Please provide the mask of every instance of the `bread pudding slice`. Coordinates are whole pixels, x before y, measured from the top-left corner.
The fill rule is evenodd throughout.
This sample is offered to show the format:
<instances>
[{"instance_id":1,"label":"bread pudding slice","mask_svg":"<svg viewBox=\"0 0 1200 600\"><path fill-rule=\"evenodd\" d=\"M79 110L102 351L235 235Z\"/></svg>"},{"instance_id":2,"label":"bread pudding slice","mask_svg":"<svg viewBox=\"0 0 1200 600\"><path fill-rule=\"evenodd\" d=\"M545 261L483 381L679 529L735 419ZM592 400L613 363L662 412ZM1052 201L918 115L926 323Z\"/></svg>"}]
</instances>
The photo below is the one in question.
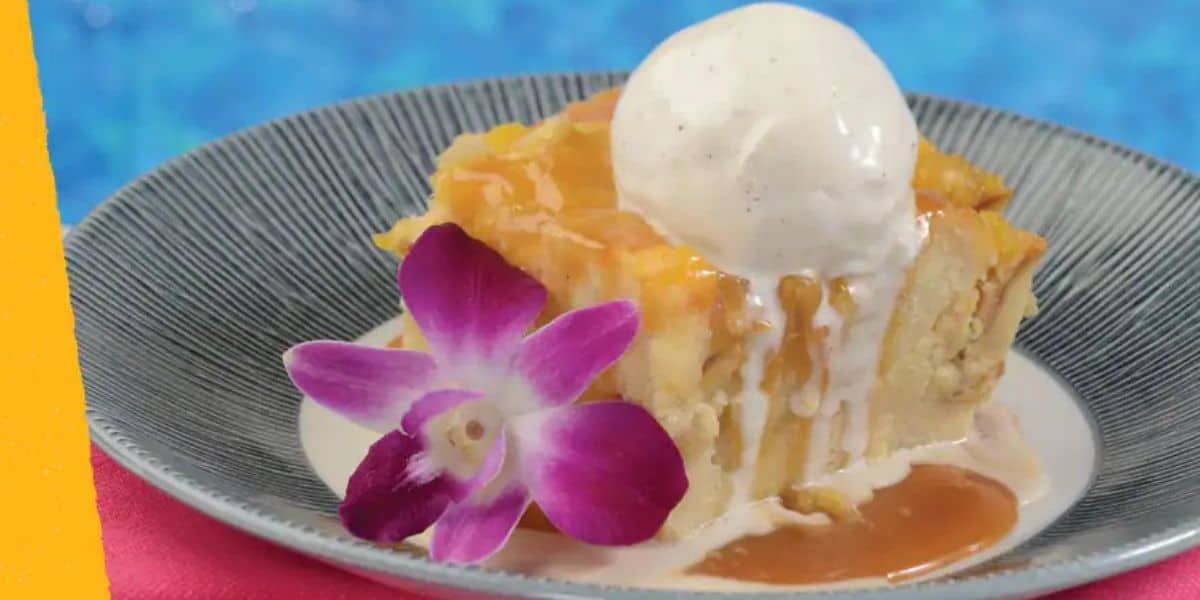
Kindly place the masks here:
<instances>
[{"instance_id":1,"label":"bread pudding slice","mask_svg":"<svg viewBox=\"0 0 1200 600\"><path fill-rule=\"evenodd\" d=\"M962 439L971 429L974 409L989 399L1021 319L1035 310L1031 287L1033 269L1046 248L1043 238L1008 225L999 212L1010 195L999 179L922 140L913 181L919 218L928 231L923 248L910 267L888 323L873 378L863 456L849 456L841 441L852 426L840 410L817 427L813 409L828 385L828 365L822 350L842 331L814 325L818 311L833 310L847 323L854 323L855 304L844 281L818 282L799 274L781 278L776 292L787 323L767 324L747 301L747 282L736 273L722 272L688 246L671 243L636 214L619 209L610 160L609 122L619 90L606 91L534 126L510 123L481 134L463 134L439 157L430 208L425 215L403 219L375 239L378 246L402 256L427 226L452 221L544 284L550 296L539 325L570 309L622 297L638 301L643 323L633 347L586 392L583 401L619 396L646 407L669 433L683 454L691 487L660 533L665 539L684 535L728 510L739 477L747 478L750 499L782 495L856 460L882 458L900 449ZM748 340L773 326L783 328L778 345L769 349L760 380L747 381ZM743 422L749 410L766 411L764 427L743 440ZM403 346L425 349L415 323L406 320ZM752 464L745 464L745 448L758 449Z\"/></svg>"}]
</instances>

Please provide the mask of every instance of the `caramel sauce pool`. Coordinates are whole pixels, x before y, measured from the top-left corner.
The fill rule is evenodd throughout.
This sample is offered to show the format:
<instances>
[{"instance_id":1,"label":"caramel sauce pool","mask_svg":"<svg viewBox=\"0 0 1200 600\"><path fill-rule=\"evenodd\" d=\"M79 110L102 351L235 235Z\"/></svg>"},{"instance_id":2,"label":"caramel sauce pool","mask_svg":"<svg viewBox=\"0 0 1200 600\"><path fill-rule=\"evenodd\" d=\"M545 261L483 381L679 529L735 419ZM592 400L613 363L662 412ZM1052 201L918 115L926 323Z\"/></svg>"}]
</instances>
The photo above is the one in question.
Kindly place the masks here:
<instances>
[{"instance_id":1,"label":"caramel sauce pool","mask_svg":"<svg viewBox=\"0 0 1200 600\"><path fill-rule=\"evenodd\" d=\"M858 578L884 578L893 583L923 575L988 548L1004 537L1016 523L1018 514L1016 497L1002 484L957 467L914 465L910 475L898 484L876 491L872 500L860 506L858 516L830 525L790 526L762 536L747 537L714 551L702 562L692 567L688 573L779 585L819 584Z\"/></svg>"}]
</instances>

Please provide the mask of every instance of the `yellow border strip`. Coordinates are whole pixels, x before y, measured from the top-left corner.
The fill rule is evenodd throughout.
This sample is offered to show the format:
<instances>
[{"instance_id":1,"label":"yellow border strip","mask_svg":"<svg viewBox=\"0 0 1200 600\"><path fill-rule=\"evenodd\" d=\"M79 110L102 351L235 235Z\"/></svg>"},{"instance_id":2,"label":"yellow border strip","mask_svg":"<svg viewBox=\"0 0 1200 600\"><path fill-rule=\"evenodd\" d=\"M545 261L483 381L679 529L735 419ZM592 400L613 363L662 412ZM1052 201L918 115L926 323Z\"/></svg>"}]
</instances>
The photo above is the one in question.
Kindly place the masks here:
<instances>
[{"instance_id":1,"label":"yellow border strip","mask_svg":"<svg viewBox=\"0 0 1200 600\"><path fill-rule=\"evenodd\" d=\"M6 90L0 94L0 383L0 531L0 598L109 598L89 458L89 441L83 413L83 399L54 190L26 3L18 0L0 0L0 76Z\"/></svg>"}]
</instances>

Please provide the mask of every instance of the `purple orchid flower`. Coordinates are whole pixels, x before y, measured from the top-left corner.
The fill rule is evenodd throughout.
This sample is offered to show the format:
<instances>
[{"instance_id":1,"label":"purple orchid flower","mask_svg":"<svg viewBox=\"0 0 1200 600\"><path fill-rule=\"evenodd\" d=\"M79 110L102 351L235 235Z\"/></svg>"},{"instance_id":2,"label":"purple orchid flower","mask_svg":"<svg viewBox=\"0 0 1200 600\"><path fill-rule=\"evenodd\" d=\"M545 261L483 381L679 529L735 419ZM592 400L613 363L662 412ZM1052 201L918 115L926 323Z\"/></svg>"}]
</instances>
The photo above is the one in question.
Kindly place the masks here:
<instances>
[{"instance_id":1,"label":"purple orchid flower","mask_svg":"<svg viewBox=\"0 0 1200 600\"><path fill-rule=\"evenodd\" d=\"M304 342L287 352L284 363L295 385L315 401L355 421L387 433L373 445L350 479L339 515L351 534L380 543L394 543L434 526L429 554L436 560L471 564L488 558L505 543L532 501L559 531L585 542L600 545L629 545L652 538L689 487L679 451L665 431L643 407L620 400L572 404L594 378L626 352L638 329L637 307L630 301L617 301L569 311L525 338L546 301L546 290L535 280L451 223L429 228L414 244L399 270L398 283L407 307L429 344L430 354L331 341Z\"/></svg>"}]
</instances>

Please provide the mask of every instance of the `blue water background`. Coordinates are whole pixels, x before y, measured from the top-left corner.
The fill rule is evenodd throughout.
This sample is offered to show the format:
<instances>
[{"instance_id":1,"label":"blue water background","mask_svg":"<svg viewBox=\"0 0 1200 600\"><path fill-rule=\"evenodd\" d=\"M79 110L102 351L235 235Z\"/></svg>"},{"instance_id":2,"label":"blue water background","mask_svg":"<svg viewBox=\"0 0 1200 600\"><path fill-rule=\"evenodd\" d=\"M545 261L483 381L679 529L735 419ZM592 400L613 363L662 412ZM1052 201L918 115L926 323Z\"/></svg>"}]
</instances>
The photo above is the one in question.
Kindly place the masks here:
<instances>
[{"instance_id":1,"label":"blue water background","mask_svg":"<svg viewBox=\"0 0 1200 600\"><path fill-rule=\"evenodd\" d=\"M581 69L630 68L663 37L683 26L744 2L709 0L29 0L62 220L74 223L124 182L193 146L257 122L345 98L432 83L504 74ZM1200 169L1200 101L1200 2L1189 0L976 0L820 0L803 2L853 25L886 61L904 88L978 101L1075 126L1161 156L1189 168Z\"/></svg>"}]
</instances>

